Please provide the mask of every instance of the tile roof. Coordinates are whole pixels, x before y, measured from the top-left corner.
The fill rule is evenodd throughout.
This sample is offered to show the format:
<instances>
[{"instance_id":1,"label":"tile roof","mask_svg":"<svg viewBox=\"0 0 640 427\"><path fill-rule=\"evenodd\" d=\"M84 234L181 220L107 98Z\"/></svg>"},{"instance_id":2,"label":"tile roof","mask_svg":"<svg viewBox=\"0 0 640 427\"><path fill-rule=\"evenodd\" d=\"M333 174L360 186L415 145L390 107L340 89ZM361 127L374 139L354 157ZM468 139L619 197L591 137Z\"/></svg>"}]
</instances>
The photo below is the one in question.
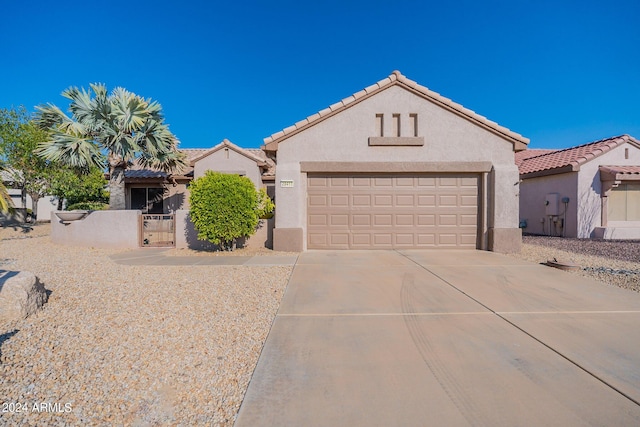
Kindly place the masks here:
<instances>
[{"instance_id":1,"label":"tile roof","mask_svg":"<svg viewBox=\"0 0 640 427\"><path fill-rule=\"evenodd\" d=\"M640 142L628 135L622 135L615 137L609 138L570 148L543 153L536 156L523 159L518 165L521 176L534 174L541 175L560 173L571 171L578 171L581 165L625 143L631 143L640 147Z\"/></svg>"},{"instance_id":2,"label":"tile roof","mask_svg":"<svg viewBox=\"0 0 640 427\"><path fill-rule=\"evenodd\" d=\"M521 151L514 153L516 165L519 166L523 161L532 157L536 157L545 154L556 151L558 151L554 149L528 149Z\"/></svg>"},{"instance_id":3,"label":"tile roof","mask_svg":"<svg viewBox=\"0 0 640 427\"><path fill-rule=\"evenodd\" d=\"M167 178L168 174L161 171L157 171L149 169L139 169L129 168L124 171L125 178L134 179L163 179Z\"/></svg>"},{"instance_id":4,"label":"tile roof","mask_svg":"<svg viewBox=\"0 0 640 427\"><path fill-rule=\"evenodd\" d=\"M234 144L227 139L224 139L223 141L210 149L204 151L198 155L191 158L190 161L191 166L194 166L195 162L223 148L228 148L233 150L240 154L253 160L261 166L265 163L264 159L255 153L249 150L240 147Z\"/></svg>"},{"instance_id":5,"label":"tile roof","mask_svg":"<svg viewBox=\"0 0 640 427\"><path fill-rule=\"evenodd\" d=\"M640 178L640 166L627 166L605 165L601 165L599 168L601 172L607 173L611 175L616 175L622 178L632 177L637 179Z\"/></svg>"},{"instance_id":6,"label":"tile roof","mask_svg":"<svg viewBox=\"0 0 640 427\"><path fill-rule=\"evenodd\" d=\"M264 139L266 149L273 151L277 150L276 144L301 131L316 124L333 115L361 101L394 85L398 85L407 89L477 124L490 130L513 143L516 149L522 149L529 143L529 139L502 126L452 101L406 77L398 71L394 71L390 76L310 116L303 120Z\"/></svg>"}]
</instances>

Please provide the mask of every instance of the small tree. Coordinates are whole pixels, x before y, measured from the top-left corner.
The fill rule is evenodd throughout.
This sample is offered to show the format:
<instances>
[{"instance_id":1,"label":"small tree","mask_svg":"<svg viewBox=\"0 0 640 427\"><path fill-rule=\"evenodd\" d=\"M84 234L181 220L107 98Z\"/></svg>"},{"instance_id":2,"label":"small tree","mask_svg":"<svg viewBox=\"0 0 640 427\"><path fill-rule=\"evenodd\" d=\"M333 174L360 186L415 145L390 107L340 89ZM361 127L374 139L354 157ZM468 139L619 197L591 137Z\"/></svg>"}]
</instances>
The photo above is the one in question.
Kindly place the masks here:
<instances>
[{"instance_id":1,"label":"small tree","mask_svg":"<svg viewBox=\"0 0 640 427\"><path fill-rule=\"evenodd\" d=\"M33 207L33 218L37 219L37 207L39 199L50 192L50 181L56 166L38 156L34 152L40 141L48 138L48 133L37 126L30 118L28 113L23 106L16 109L0 109L0 143L1 153L6 162L6 172L11 182L12 187L20 189L22 193L22 207L25 208L26 195L31 196Z\"/></svg>"},{"instance_id":2,"label":"small tree","mask_svg":"<svg viewBox=\"0 0 640 427\"><path fill-rule=\"evenodd\" d=\"M255 233L260 217L265 214L265 203L266 203L249 178L231 174L224 174L211 171L207 171L205 175L192 181L190 188L190 216L198 233L198 239L209 241L220 246L224 250L232 250L238 238L247 237ZM266 209L274 205L269 201Z\"/></svg>"},{"instance_id":3,"label":"small tree","mask_svg":"<svg viewBox=\"0 0 640 427\"><path fill-rule=\"evenodd\" d=\"M58 210L62 210L64 200L67 204L67 208L72 205L84 202L95 202L99 204L109 203L109 194L106 189L108 182L104 177L104 173L98 168L92 167L86 175L80 171L74 170L68 167L61 167L53 173L51 181L51 194L57 197L58 201Z\"/></svg>"}]
</instances>

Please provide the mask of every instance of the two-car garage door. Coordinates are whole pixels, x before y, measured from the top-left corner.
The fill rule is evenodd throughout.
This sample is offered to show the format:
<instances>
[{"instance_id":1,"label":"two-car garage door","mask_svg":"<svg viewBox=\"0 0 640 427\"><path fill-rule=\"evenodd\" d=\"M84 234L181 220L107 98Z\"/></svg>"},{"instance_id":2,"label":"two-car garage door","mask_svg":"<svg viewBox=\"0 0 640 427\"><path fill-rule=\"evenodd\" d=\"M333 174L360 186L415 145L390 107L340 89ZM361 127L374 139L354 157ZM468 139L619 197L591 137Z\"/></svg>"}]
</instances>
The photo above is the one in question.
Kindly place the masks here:
<instances>
[{"instance_id":1,"label":"two-car garage door","mask_svg":"<svg viewBox=\"0 0 640 427\"><path fill-rule=\"evenodd\" d=\"M309 249L372 249L446 247L476 248L478 239L478 189L479 175L473 174L309 174L307 181L307 232Z\"/></svg>"}]
</instances>

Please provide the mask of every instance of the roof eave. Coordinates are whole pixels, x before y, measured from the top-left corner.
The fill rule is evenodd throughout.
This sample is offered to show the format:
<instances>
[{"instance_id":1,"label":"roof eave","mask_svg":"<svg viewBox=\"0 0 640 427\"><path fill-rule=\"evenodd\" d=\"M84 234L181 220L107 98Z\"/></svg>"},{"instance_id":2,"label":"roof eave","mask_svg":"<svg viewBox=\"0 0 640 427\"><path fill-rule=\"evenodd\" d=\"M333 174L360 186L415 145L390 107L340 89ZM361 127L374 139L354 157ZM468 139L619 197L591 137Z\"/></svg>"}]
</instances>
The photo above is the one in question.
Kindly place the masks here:
<instances>
[{"instance_id":1,"label":"roof eave","mask_svg":"<svg viewBox=\"0 0 640 427\"><path fill-rule=\"evenodd\" d=\"M579 171L579 165L572 164L561 167L536 171L520 175L520 179L527 179L540 177L545 176L556 175L571 172L575 172Z\"/></svg>"}]
</instances>

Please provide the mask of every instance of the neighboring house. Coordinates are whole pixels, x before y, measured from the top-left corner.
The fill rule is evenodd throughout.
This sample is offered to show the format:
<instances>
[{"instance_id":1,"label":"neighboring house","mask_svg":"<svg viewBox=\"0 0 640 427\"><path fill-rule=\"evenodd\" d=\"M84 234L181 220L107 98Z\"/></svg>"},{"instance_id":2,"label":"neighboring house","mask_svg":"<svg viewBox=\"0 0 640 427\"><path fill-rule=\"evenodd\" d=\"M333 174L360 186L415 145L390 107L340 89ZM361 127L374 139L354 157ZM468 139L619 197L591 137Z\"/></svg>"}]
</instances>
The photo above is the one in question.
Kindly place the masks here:
<instances>
[{"instance_id":1,"label":"neighboring house","mask_svg":"<svg viewBox=\"0 0 640 427\"><path fill-rule=\"evenodd\" d=\"M38 221L50 221L51 212L56 210L58 201L57 197L49 195L45 195L38 200L37 213L38 211ZM0 177L7 188L13 204L14 208L23 208L23 195L21 189L15 188L15 184L10 173L5 171L0 172ZM33 210L33 202L31 197L28 194L24 194L24 207L29 210ZM0 213L0 219L4 218L7 216ZM27 215L24 219L28 219Z\"/></svg>"},{"instance_id":2,"label":"neighboring house","mask_svg":"<svg viewBox=\"0 0 640 427\"><path fill-rule=\"evenodd\" d=\"M640 239L640 142L628 134L561 150L527 150L514 154L520 173L520 211L521 225L526 233L583 238Z\"/></svg>"},{"instance_id":3,"label":"neighboring house","mask_svg":"<svg viewBox=\"0 0 640 427\"><path fill-rule=\"evenodd\" d=\"M257 188L267 188L268 192L273 193L273 184L275 177L275 163L260 149L243 149L225 139L219 144L210 149L181 149L187 156L189 167L180 174L170 174L154 170L141 168L135 165L125 171L126 199L126 209L136 209L141 210L145 213L170 213L182 209L189 210L189 197L188 184L194 179L204 175L207 170L241 175L249 177Z\"/></svg>"},{"instance_id":4,"label":"neighboring house","mask_svg":"<svg viewBox=\"0 0 640 427\"><path fill-rule=\"evenodd\" d=\"M518 227L518 170L514 162L514 153L525 149L529 140L420 85L395 71L387 78L265 139L264 150L277 160L274 250L341 249L474 248L504 252L520 251L521 231Z\"/></svg>"}]
</instances>

